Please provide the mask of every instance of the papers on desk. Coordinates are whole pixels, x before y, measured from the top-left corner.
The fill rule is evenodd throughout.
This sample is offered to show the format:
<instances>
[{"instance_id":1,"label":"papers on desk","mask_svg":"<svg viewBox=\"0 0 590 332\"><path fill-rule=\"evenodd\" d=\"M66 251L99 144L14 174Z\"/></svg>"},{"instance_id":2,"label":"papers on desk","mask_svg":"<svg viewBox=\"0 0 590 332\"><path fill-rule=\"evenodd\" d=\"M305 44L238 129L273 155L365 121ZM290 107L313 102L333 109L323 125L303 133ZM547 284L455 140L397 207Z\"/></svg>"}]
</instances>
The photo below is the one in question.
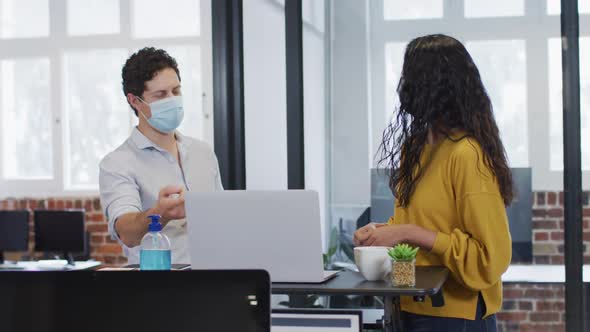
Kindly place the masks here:
<instances>
[{"instance_id":1,"label":"papers on desk","mask_svg":"<svg viewBox=\"0 0 590 332\"><path fill-rule=\"evenodd\" d=\"M68 264L67 260L38 260L37 263L36 267L40 270L48 271L55 270L66 270Z\"/></svg>"}]
</instances>

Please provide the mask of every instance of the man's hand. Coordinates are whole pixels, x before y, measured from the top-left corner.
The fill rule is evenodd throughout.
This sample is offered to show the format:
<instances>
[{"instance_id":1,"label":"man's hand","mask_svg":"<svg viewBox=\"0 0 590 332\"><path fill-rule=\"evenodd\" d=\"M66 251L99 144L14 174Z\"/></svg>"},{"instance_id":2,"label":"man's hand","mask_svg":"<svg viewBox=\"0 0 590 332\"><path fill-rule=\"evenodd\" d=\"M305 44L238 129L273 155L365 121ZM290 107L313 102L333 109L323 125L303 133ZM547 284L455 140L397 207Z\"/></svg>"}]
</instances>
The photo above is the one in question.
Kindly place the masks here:
<instances>
[{"instance_id":1,"label":"man's hand","mask_svg":"<svg viewBox=\"0 0 590 332\"><path fill-rule=\"evenodd\" d=\"M159 193L158 201L154 207L155 212L161 215L161 221L163 225L167 224L171 220L181 219L185 218L184 195L184 188L180 186L166 186L161 189Z\"/></svg>"},{"instance_id":2,"label":"man's hand","mask_svg":"<svg viewBox=\"0 0 590 332\"><path fill-rule=\"evenodd\" d=\"M171 220L181 219L185 218L184 197L184 189L180 186L166 186L160 190L158 200L152 208L142 212L134 212L125 214L119 217L115 224L115 229L121 240L127 247L134 247L139 245L143 236L145 235L148 229L149 220L148 216L154 214L159 214L161 217L160 221L163 227Z\"/></svg>"}]
</instances>

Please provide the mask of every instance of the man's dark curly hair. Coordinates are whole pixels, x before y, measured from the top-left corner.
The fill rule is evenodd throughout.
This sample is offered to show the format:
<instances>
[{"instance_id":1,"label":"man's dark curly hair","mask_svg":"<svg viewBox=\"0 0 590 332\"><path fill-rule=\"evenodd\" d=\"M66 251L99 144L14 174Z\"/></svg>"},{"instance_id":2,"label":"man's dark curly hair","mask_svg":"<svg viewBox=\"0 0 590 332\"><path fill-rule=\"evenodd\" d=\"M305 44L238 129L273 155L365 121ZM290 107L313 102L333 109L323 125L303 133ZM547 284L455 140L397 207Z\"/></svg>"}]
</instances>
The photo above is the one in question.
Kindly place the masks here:
<instances>
[{"instance_id":1,"label":"man's dark curly hair","mask_svg":"<svg viewBox=\"0 0 590 332\"><path fill-rule=\"evenodd\" d=\"M145 83L155 77L158 72L168 68L172 68L178 76L179 81L181 80L176 60L168 54L165 50L152 47L145 47L129 57L122 69L122 83L123 91L125 96L130 93L136 96L142 96L145 90ZM129 102L134 111L137 117L137 112Z\"/></svg>"},{"instance_id":2,"label":"man's dark curly hair","mask_svg":"<svg viewBox=\"0 0 590 332\"><path fill-rule=\"evenodd\" d=\"M506 154L493 113L492 105L477 68L469 53L459 41L451 37L439 34L416 38L408 44L405 52L401 78L397 87L400 103L396 119L385 129L380 150L380 163L386 163L391 170L390 186L397 198L400 206L407 207L415 188L425 169L426 164L421 164L420 158L427 140L429 128L435 133L449 138L450 131L454 129L462 130L466 135L460 138L471 137L479 143L483 151L485 165L491 170L496 178L505 205L509 205L514 197L511 171L508 166Z\"/></svg>"}]
</instances>

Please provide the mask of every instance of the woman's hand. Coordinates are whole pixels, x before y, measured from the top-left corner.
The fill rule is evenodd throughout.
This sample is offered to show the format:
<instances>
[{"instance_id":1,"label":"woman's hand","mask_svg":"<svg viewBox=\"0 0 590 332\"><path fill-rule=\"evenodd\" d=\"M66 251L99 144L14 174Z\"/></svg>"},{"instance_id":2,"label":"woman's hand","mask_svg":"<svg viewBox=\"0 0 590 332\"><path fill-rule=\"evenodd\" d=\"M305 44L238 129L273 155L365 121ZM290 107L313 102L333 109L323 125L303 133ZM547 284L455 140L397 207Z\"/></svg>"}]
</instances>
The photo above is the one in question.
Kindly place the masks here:
<instances>
[{"instance_id":1,"label":"woman's hand","mask_svg":"<svg viewBox=\"0 0 590 332\"><path fill-rule=\"evenodd\" d=\"M411 224L370 224L355 231L354 240L355 246L384 246L391 247L401 243L406 243L420 247L425 250L430 251L432 248L436 239L437 232L433 231Z\"/></svg>"},{"instance_id":2,"label":"woman's hand","mask_svg":"<svg viewBox=\"0 0 590 332\"><path fill-rule=\"evenodd\" d=\"M380 228L387 225L386 224L370 223L360 228L356 231L355 232L353 238L353 242L355 246L365 246L365 244L363 244L371 235L377 228Z\"/></svg>"},{"instance_id":3,"label":"woman's hand","mask_svg":"<svg viewBox=\"0 0 590 332\"><path fill-rule=\"evenodd\" d=\"M408 240L408 226L411 225L403 224L398 225L394 224L390 224L383 227L376 228L366 239L362 244L364 246L384 246L391 247Z\"/></svg>"}]
</instances>

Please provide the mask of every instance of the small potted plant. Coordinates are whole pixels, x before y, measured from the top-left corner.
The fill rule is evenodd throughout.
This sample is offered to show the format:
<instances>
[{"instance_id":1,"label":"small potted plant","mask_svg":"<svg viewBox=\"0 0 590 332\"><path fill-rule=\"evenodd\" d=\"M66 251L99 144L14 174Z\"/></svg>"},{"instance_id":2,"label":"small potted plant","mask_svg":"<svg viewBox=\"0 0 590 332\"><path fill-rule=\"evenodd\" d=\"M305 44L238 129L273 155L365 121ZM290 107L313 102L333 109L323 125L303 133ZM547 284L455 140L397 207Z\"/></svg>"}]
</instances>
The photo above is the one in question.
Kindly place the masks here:
<instances>
[{"instance_id":1,"label":"small potted plant","mask_svg":"<svg viewBox=\"0 0 590 332\"><path fill-rule=\"evenodd\" d=\"M391 279L393 287L415 287L415 258L419 249L418 247L414 248L406 244L399 244L388 251L391 261L392 266L391 273Z\"/></svg>"}]
</instances>

